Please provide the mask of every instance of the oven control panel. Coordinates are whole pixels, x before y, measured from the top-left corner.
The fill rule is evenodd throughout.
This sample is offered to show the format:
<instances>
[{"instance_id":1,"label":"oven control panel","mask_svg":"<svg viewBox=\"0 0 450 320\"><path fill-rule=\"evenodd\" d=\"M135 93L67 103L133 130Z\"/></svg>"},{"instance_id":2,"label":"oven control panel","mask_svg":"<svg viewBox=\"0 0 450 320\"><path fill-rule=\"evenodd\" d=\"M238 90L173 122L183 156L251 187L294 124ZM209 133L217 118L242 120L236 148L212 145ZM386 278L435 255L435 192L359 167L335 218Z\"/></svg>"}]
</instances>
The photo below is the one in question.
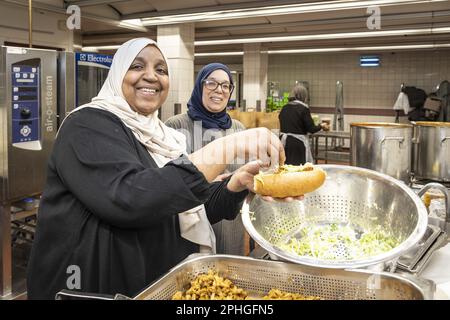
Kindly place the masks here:
<instances>
[{"instance_id":1,"label":"oven control panel","mask_svg":"<svg viewBox=\"0 0 450 320\"><path fill-rule=\"evenodd\" d=\"M40 140L40 126L41 122L40 115L40 63L39 59L30 59L11 64L11 95L12 113L12 144L27 143Z\"/></svg>"}]
</instances>

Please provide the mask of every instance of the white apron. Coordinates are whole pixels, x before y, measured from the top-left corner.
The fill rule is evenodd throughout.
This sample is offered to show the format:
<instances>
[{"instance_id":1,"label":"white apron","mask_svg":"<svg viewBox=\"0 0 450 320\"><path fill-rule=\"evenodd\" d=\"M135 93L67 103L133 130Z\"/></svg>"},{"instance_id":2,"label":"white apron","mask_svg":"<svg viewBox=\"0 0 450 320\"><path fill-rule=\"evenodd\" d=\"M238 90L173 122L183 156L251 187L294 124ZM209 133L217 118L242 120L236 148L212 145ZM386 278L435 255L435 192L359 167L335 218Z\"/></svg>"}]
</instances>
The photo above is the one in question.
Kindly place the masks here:
<instances>
[{"instance_id":1,"label":"white apron","mask_svg":"<svg viewBox=\"0 0 450 320\"><path fill-rule=\"evenodd\" d=\"M305 161L307 162L314 163L314 159L312 154L308 135L295 134L291 133L281 133L281 142L283 145L283 147L285 147L287 138L289 136L293 137L300 141L304 143L305 149Z\"/></svg>"}]
</instances>

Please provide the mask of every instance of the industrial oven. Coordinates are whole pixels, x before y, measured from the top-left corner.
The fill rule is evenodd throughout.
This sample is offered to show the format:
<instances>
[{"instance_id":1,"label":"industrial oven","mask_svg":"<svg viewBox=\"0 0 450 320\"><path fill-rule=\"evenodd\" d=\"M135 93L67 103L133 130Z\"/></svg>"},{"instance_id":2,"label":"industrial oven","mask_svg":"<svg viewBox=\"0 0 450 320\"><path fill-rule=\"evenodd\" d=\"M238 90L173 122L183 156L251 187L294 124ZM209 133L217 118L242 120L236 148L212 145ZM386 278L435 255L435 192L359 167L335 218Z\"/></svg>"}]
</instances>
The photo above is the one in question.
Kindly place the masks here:
<instances>
[{"instance_id":1,"label":"industrial oven","mask_svg":"<svg viewBox=\"0 0 450 320\"><path fill-rule=\"evenodd\" d=\"M78 106L90 102L93 97L97 96L108 74L112 61L112 56L103 54L78 52L58 52L58 124L62 123L62 121L68 113Z\"/></svg>"},{"instance_id":2,"label":"industrial oven","mask_svg":"<svg viewBox=\"0 0 450 320\"><path fill-rule=\"evenodd\" d=\"M57 51L47 50L0 46L0 242L0 297L13 297L13 274L17 276L13 264L12 236L14 229L15 218L11 210L13 202L42 193L45 184L47 163L57 131Z\"/></svg>"}]
</instances>

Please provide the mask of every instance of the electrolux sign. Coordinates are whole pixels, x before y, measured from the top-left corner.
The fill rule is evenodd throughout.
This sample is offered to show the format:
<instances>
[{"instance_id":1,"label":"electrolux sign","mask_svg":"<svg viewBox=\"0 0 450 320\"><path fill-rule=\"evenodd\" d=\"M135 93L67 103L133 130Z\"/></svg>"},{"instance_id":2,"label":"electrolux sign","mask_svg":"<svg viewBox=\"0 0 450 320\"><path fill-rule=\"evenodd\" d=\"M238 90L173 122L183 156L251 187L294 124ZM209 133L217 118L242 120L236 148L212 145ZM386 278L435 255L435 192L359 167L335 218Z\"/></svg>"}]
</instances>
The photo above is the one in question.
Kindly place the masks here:
<instances>
[{"instance_id":1,"label":"electrolux sign","mask_svg":"<svg viewBox=\"0 0 450 320\"><path fill-rule=\"evenodd\" d=\"M84 65L102 67L110 68L111 66L113 57L109 55L100 54L94 53L76 53L75 57L76 59L76 64L79 65Z\"/></svg>"}]
</instances>

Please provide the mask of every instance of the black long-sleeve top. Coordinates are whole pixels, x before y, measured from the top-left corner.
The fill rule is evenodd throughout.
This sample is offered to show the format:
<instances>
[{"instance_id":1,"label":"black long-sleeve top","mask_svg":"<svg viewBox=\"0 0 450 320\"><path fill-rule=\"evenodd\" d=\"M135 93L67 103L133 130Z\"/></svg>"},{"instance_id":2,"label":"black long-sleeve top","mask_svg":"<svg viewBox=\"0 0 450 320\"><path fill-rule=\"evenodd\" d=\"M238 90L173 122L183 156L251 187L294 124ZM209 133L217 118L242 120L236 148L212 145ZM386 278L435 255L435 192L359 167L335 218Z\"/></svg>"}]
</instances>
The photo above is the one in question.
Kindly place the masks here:
<instances>
[{"instance_id":1,"label":"black long-sleeve top","mask_svg":"<svg viewBox=\"0 0 450 320\"><path fill-rule=\"evenodd\" d=\"M237 193L230 192L226 187L228 180L211 184L207 182L203 174L184 156L159 168L143 145L136 139L131 131L112 113L87 107L71 115L65 122L58 135L49 161L46 186L40 204L37 227L28 268L28 298L33 299L53 299L56 293L62 289L74 289L79 291L110 294L121 293L131 297L192 253L198 252L198 245L181 237L178 214L204 203L210 223L235 218L248 191Z\"/></svg>"},{"instance_id":2,"label":"black long-sleeve top","mask_svg":"<svg viewBox=\"0 0 450 320\"><path fill-rule=\"evenodd\" d=\"M311 116L310 109L300 104L296 104L291 102L285 105L282 109L279 115L280 125L280 131L284 133L302 134L313 133L317 132L321 130L321 125L314 125L314 122Z\"/></svg>"},{"instance_id":3,"label":"black long-sleeve top","mask_svg":"<svg viewBox=\"0 0 450 320\"><path fill-rule=\"evenodd\" d=\"M304 135L308 133L314 133L321 130L321 125L315 126L309 110L306 106L294 102L290 102L283 107L279 115L280 125L280 131L283 133L291 133ZM288 136L286 140L285 150L286 158L285 164L299 165L306 163L306 148L303 142L293 137Z\"/></svg>"}]
</instances>

